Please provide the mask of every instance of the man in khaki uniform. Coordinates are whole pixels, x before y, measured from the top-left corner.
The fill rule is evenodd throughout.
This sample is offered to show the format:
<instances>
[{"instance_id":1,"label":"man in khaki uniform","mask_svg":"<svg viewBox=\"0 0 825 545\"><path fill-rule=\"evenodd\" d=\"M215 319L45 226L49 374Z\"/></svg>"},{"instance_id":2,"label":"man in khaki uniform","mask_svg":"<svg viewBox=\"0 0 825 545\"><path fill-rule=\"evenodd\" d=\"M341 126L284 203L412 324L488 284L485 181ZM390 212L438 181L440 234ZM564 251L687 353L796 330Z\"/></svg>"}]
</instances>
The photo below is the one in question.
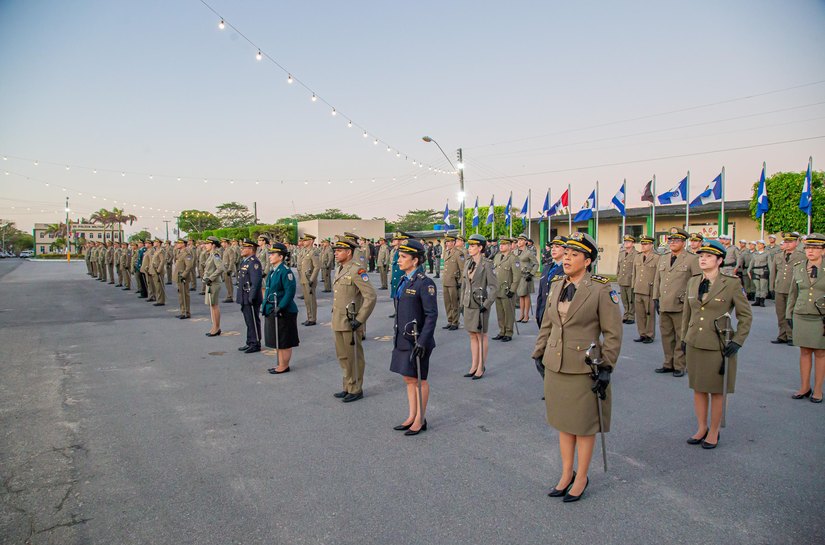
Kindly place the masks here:
<instances>
[{"instance_id":1,"label":"man in khaki uniform","mask_svg":"<svg viewBox=\"0 0 825 545\"><path fill-rule=\"evenodd\" d=\"M672 227L668 239L670 253L659 258L653 290L654 307L659 311L660 323L660 332L665 360L662 367L655 369L656 373L672 373L674 377L684 376L686 366L685 355L681 348L682 319L688 281L694 276L701 274L698 257L686 251L685 247L689 234L681 228Z\"/></svg>"},{"instance_id":2,"label":"man in khaki uniform","mask_svg":"<svg viewBox=\"0 0 825 545\"><path fill-rule=\"evenodd\" d=\"M361 240L359 236L353 233L349 232L344 232L344 238L354 243L356 246L353 257L353 260L360 264L361 268L367 269L368 264L368 260L367 253L365 249L361 247Z\"/></svg>"},{"instance_id":3,"label":"man in khaki uniform","mask_svg":"<svg viewBox=\"0 0 825 545\"><path fill-rule=\"evenodd\" d=\"M163 244L163 248L165 256L165 278L167 286L172 284L172 272L174 260L174 247L169 240L165 240Z\"/></svg>"},{"instance_id":4,"label":"man in khaki uniform","mask_svg":"<svg viewBox=\"0 0 825 545\"><path fill-rule=\"evenodd\" d=\"M193 268L194 270L195 260L192 250L186 246L186 242L182 239L178 239L175 246L176 252L174 265L178 291L180 310L180 314L176 316L180 319L186 319L191 318L190 306L189 281Z\"/></svg>"},{"instance_id":5,"label":"man in khaki uniform","mask_svg":"<svg viewBox=\"0 0 825 545\"><path fill-rule=\"evenodd\" d=\"M113 270L115 271L117 278L117 282L115 283L115 287L122 287L123 280L123 276L122 271L120 264L121 260L121 252L120 243L114 241L112 255L113 259Z\"/></svg>"},{"instance_id":6,"label":"man in khaki uniform","mask_svg":"<svg viewBox=\"0 0 825 545\"><path fill-rule=\"evenodd\" d=\"M200 246L198 257L198 276L202 279L204 278L204 274L207 262L210 257L211 243L202 240ZM205 295L206 291L206 287L202 281L199 294Z\"/></svg>"},{"instance_id":7,"label":"man in khaki uniform","mask_svg":"<svg viewBox=\"0 0 825 545\"><path fill-rule=\"evenodd\" d=\"M806 261L805 253L797 247L800 235L797 231L783 234L783 252L775 254L771 266L773 289L775 296L775 309L779 332L777 339L770 341L774 344L787 344L792 345L792 331L787 321L786 309L788 297L793 279L793 266Z\"/></svg>"},{"instance_id":8,"label":"man in khaki uniform","mask_svg":"<svg viewBox=\"0 0 825 545\"><path fill-rule=\"evenodd\" d=\"M369 276L358 261L353 260L353 255L357 247L356 243L343 237L334 244L335 259L339 266L333 284L333 301L331 325L333 333L336 352L343 374L343 390L334 394L335 398L340 398L346 403L363 398L363 378L365 363L359 330L369 317L375 306L377 297L375 291L369 282Z\"/></svg>"},{"instance_id":9,"label":"man in khaki uniform","mask_svg":"<svg viewBox=\"0 0 825 545\"><path fill-rule=\"evenodd\" d=\"M721 272L730 276L737 276L737 272L741 269L741 257L739 248L732 244L731 236L726 234L720 234L718 239L726 249L726 253L721 269L720 267Z\"/></svg>"},{"instance_id":10,"label":"man in khaki uniform","mask_svg":"<svg viewBox=\"0 0 825 545\"><path fill-rule=\"evenodd\" d=\"M444 239L444 266L442 282L442 287L445 307L447 318L447 325L442 328L454 331L459 329L460 309L460 292L459 288L465 260L463 253L456 248L456 238L448 235Z\"/></svg>"},{"instance_id":11,"label":"man in khaki uniform","mask_svg":"<svg viewBox=\"0 0 825 545\"><path fill-rule=\"evenodd\" d=\"M321 274L324 287L323 292L327 293L332 291L332 280L331 275L335 262L334 254L329 239L323 239L321 242L320 256L321 266Z\"/></svg>"},{"instance_id":12,"label":"man in khaki uniform","mask_svg":"<svg viewBox=\"0 0 825 545\"><path fill-rule=\"evenodd\" d=\"M223 302L228 303L234 302L233 295L233 284L232 277L236 275L234 253L232 249L228 238L221 238L221 250L222 264L224 272L224 283L227 291L227 295Z\"/></svg>"},{"instance_id":13,"label":"man in khaki uniform","mask_svg":"<svg viewBox=\"0 0 825 545\"><path fill-rule=\"evenodd\" d=\"M740 249L740 254L742 263L742 267L739 272L748 300L753 300L755 296L755 285L752 280L748 275L747 272L750 267L756 245L755 241L748 241L745 249Z\"/></svg>"},{"instance_id":14,"label":"man in khaki uniform","mask_svg":"<svg viewBox=\"0 0 825 545\"><path fill-rule=\"evenodd\" d=\"M434 244L433 249L433 256L435 271L435 278L439 278L441 273L441 262L443 254L443 248L439 239L437 239Z\"/></svg>"},{"instance_id":15,"label":"man in khaki uniform","mask_svg":"<svg viewBox=\"0 0 825 545\"><path fill-rule=\"evenodd\" d=\"M106 247L105 260L107 269L108 279L109 279L108 284L115 284L114 263L114 245L113 241L107 241Z\"/></svg>"},{"instance_id":16,"label":"man in khaki uniform","mask_svg":"<svg viewBox=\"0 0 825 545\"><path fill-rule=\"evenodd\" d=\"M155 285L152 273L152 261L155 250L150 239L146 239L145 244L146 250L144 254L141 266L141 272L144 276L144 280L147 287L147 302L156 302Z\"/></svg>"},{"instance_id":17,"label":"man in khaki uniform","mask_svg":"<svg viewBox=\"0 0 825 545\"><path fill-rule=\"evenodd\" d=\"M764 301L768 294L769 273L768 272L771 255L765 250L765 240L758 240L756 243L756 250L753 254L746 274L754 285L755 295L752 306L756 306L765 307Z\"/></svg>"},{"instance_id":18,"label":"man in khaki uniform","mask_svg":"<svg viewBox=\"0 0 825 545\"><path fill-rule=\"evenodd\" d=\"M154 248L150 270L152 273L156 301L152 306L161 306L165 305L166 297L164 282L164 278L166 255L162 248L160 239L156 238L153 244Z\"/></svg>"},{"instance_id":19,"label":"man in khaki uniform","mask_svg":"<svg viewBox=\"0 0 825 545\"><path fill-rule=\"evenodd\" d=\"M97 247L96 256L98 274L97 279L102 282L106 282L106 264L105 255L106 251L105 244L99 242Z\"/></svg>"},{"instance_id":20,"label":"man in khaki uniform","mask_svg":"<svg viewBox=\"0 0 825 545\"><path fill-rule=\"evenodd\" d=\"M194 238L187 241L187 248L191 253L193 257L193 266L190 273L189 280L189 287L190 291L197 291L196 280L199 272L200 254L199 249Z\"/></svg>"},{"instance_id":21,"label":"man in khaki uniform","mask_svg":"<svg viewBox=\"0 0 825 545\"><path fill-rule=\"evenodd\" d=\"M316 296L317 284L317 280L320 270L320 259L318 251L314 247L314 242L316 237L310 234L305 234L300 242L305 250L301 253L300 280L305 297L305 303L307 315L307 320L301 324L307 326L312 326L316 325L317 315L317 300Z\"/></svg>"},{"instance_id":22,"label":"man in khaki uniform","mask_svg":"<svg viewBox=\"0 0 825 545\"><path fill-rule=\"evenodd\" d=\"M621 298L624 311L622 322L626 324L630 324L635 323L634 316L633 285L633 266L637 252L635 246L636 238L630 234L623 237L623 247L619 253L617 268L617 282L620 287Z\"/></svg>"},{"instance_id":23,"label":"man in khaki uniform","mask_svg":"<svg viewBox=\"0 0 825 545\"><path fill-rule=\"evenodd\" d=\"M511 251L514 240L503 236L499 241L499 252L493 257L493 271L498 281L498 288L496 292L496 305L499 333L491 340L499 340L503 342L509 342L512 338L515 319L515 312L513 299L522 277L519 258Z\"/></svg>"},{"instance_id":24,"label":"man in khaki uniform","mask_svg":"<svg viewBox=\"0 0 825 545\"><path fill-rule=\"evenodd\" d=\"M379 247L376 264L378 271L381 285L380 290L388 290L388 274L391 261L390 260L390 253L386 239L382 237L378 239Z\"/></svg>"},{"instance_id":25,"label":"man in khaki uniform","mask_svg":"<svg viewBox=\"0 0 825 545\"><path fill-rule=\"evenodd\" d=\"M702 245L703 240L703 236L699 233L690 233L689 242L689 248L686 250L690 253L696 255L699 249Z\"/></svg>"},{"instance_id":26,"label":"man in khaki uniform","mask_svg":"<svg viewBox=\"0 0 825 545\"><path fill-rule=\"evenodd\" d=\"M655 311L652 296L659 256L653 251L654 237L644 235L640 238L641 252L636 255L633 268L633 278L634 306L639 337L633 341L648 344L654 343Z\"/></svg>"},{"instance_id":27,"label":"man in khaki uniform","mask_svg":"<svg viewBox=\"0 0 825 545\"><path fill-rule=\"evenodd\" d=\"M119 269L121 276L120 285L124 291L129 290L131 286L129 266L131 261L131 252L132 254L131 246L127 243L122 243L120 248L119 265Z\"/></svg>"}]
</instances>

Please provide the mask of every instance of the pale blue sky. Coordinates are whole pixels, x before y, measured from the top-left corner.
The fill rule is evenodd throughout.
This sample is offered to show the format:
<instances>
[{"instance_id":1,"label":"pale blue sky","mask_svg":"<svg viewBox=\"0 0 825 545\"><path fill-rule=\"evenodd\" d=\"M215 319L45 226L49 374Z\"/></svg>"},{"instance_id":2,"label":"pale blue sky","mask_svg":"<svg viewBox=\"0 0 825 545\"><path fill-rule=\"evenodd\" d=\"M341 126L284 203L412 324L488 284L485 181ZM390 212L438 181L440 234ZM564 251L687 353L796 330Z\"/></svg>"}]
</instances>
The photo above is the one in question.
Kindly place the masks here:
<instances>
[{"instance_id":1,"label":"pale blue sky","mask_svg":"<svg viewBox=\"0 0 825 545\"><path fill-rule=\"evenodd\" d=\"M825 80L825 1L571 2L277 2L215 0L209 3L226 19L341 112L371 133L370 139L317 101L268 61L256 62L254 49L229 28L218 30L218 18L197 0L73 1L1 0L0 5L0 154L7 156L0 179L0 215L28 228L36 221L56 221L68 193L75 215L126 202L126 209L142 218L135 227L161 228L168 209L206 208L231 200L258 204L260 220L271 221L294 212L338 207L368 217L393 217L411 208L456 208L456 178L411 166L412 158L443 169L448 166L436 147L419 139L429 133L453 158L455 147L465 147L467 201L504 202L510 189L519 207L532 187L536 212L549 186L557 196L568 183L574 184L573 204L576 209L599 179L606 203L626 176L630 207L638 203L642 186L655 172L660 192L677 183L689 168L694 196L726 165L729 198L746 198L764 160L769 172L804 169L811 154L816 168L825 167L825 138L711 154L693 154L825 135L825 82L705 108L639 118ZM371 142L374 135L409 156L407 163ZM97 175L65 164L102 169Z\"/></svg>"}]
</instances>

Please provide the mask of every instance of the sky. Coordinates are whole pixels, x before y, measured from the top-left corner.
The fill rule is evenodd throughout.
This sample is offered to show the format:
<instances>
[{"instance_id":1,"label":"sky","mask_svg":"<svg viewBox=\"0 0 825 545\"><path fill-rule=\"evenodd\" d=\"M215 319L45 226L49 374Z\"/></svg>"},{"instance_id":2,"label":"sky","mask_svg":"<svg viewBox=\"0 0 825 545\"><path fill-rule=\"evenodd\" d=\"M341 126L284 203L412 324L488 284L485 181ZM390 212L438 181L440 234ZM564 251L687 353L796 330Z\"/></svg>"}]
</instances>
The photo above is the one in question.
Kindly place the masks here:
<instances>
[{"instance_id":1,"label":"sky","mask_svg":"<svg viewBox=\"0 0 825 545\"><path fill-rule=\"evenodd\" d=\"M458 178L436 145L422 141L424 134L435 138L455 165L455 149L464 149L466 204L505 203L510 191L519 208L531 189L535 216L549 188L554 200L570 184L575 212L599 180L604 204L627 178L628 207L639 206L643 185L656 174L658 194L672 188L690 171L691 195L697 195L725 166L728 199L747 199L765 161L768 173L805 170L810 155L817 170L825 165L825 2L810 0L561 2L423 1L418 2L213 0L72 1L0 0L0 209L0 216L27 230L36 222L56 222L65 217L65 197L70 197L70 218L88 217L93 210L118 206L140 218L126 233L144 228L159 234L181 209L211 210L228 200L256 206L260 222L334 207L368 218L394 218L413 208L458 208Z\"/></svg>"}]
</instances>

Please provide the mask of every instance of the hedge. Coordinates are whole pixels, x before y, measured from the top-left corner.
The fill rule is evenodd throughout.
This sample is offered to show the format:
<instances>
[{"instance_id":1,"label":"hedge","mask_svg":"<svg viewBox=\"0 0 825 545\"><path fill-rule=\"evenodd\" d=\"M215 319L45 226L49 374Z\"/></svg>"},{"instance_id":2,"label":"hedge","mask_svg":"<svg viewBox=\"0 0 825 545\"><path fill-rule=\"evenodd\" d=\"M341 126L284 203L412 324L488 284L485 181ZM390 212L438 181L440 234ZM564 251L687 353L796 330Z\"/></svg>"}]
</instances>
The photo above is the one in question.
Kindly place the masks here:
<instances>
[{"instance_id":1,"label":"hedge","mask_svg":"<svg viewBox=\"0 0 825 545\"><path fill-rule=\"evenodd\" d=\"M188 233L189 238L194 238L202 240L209 236L214 236L218 238L234 238L238 239L249 238L255 241L260 233L268 233L274 240L283 241L288 241L294 244L297 242L297 232L296 225L282 224L258 224L249 226L236 228L224 228L209 230L205 230L199 233L193 232Z\"/></svg>"}]
</instances>

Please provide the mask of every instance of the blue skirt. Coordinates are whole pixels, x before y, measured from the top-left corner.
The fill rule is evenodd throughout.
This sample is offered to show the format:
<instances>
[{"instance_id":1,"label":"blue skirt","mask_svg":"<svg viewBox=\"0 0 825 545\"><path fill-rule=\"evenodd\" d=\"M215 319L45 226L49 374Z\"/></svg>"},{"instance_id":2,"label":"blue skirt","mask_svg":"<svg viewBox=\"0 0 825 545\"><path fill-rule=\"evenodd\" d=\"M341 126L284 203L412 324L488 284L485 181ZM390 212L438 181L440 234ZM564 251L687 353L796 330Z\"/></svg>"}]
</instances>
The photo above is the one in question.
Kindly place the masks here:
<instances>
[{"instance_id":1,"label":"blue skirt","mask_svg":"<svg viewBox=\"0 0 825 545\"><path fill-rule=\"evenodd\" d=\"M417 377L415 358L412 358L412 351L393 348L390 370L403 376L415 378ZM427 349L420 360L421 374L421 379L426 380L428 376L429 361L432 349Z\"/></svg>"}]
</instances>

